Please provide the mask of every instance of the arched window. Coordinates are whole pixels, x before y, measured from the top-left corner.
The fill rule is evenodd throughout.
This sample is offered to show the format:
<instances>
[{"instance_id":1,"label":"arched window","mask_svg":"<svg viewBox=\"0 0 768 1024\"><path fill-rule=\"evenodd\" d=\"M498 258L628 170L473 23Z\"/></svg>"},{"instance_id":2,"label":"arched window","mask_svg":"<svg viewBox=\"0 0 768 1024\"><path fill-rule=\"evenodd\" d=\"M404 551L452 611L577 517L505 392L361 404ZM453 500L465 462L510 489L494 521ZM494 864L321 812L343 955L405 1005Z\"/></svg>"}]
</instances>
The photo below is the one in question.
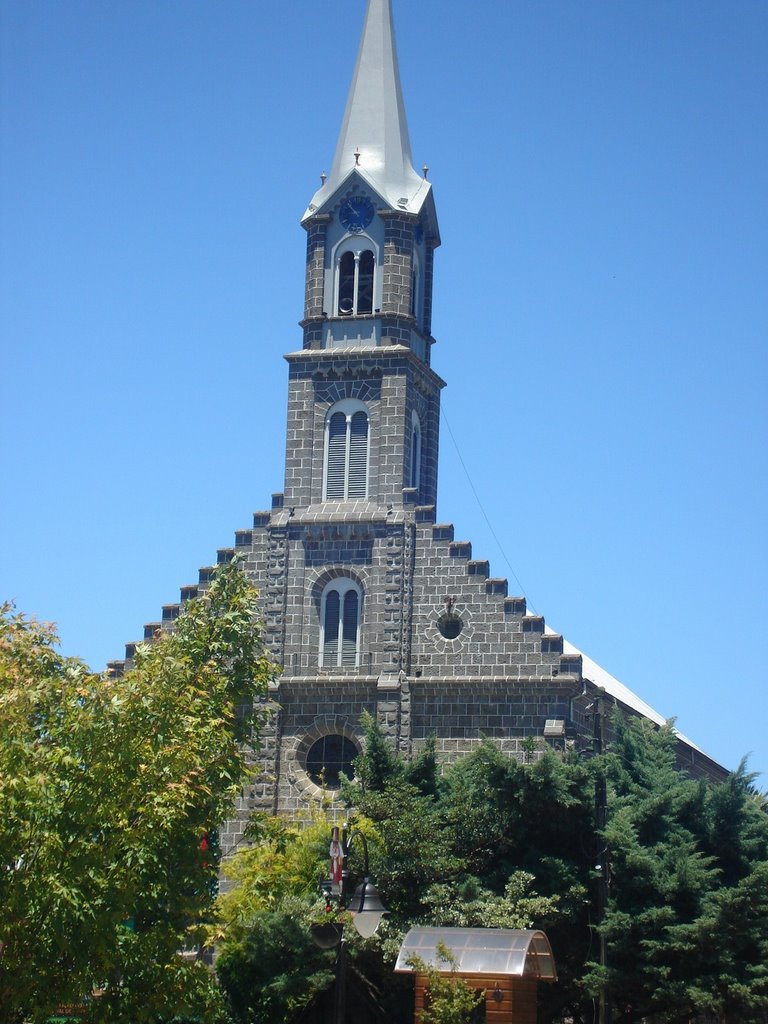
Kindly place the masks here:
<instances>
[{"instance_id":1,"label":"arched window","mask_svg":"<svg viewBox=\"0 0 768 1024\"><path fill-rule=\"evenodd\" d=\"M417 489L420 485L422 448L421 428L418 416L414 411L412 418L410 456L410 477L409 486Z\"/></svg>"},{"instance_id":2,"label":"arched window","mask_svg":"<svg viewBox=\"0 0 768 1024\"><path fill-rule=\"evenodd\" d=\"M361 593L357 584L349 578L342 577L334 580L323 591L321 602L321 633L319 661L321 667L356 667L359 662L359 645Z\"/></svg>"},{"instance_id":3,"label":"arched window","mask_svg":"<svg viewBox=\"0 0 768 1024\"><path fill-rule=\"evenodd\" d=\"M356 400L344 400L331 408L326 419L325 441L324 496L326 500L346 500L363 499L367 497L369 433L369 419L366 407Z\"/></svg>"},{"instance_id":4,"label":"arched window","mask_svg":"<svg viewBox=\"0 0 768 1024\"><path fill-rule=\"evenodd\" d=\"M372 250L356 251L347 250L341 254L338 264L338 289L337 316L354 316L373 313L375 258Z\"/></svg>"}]
</instances>

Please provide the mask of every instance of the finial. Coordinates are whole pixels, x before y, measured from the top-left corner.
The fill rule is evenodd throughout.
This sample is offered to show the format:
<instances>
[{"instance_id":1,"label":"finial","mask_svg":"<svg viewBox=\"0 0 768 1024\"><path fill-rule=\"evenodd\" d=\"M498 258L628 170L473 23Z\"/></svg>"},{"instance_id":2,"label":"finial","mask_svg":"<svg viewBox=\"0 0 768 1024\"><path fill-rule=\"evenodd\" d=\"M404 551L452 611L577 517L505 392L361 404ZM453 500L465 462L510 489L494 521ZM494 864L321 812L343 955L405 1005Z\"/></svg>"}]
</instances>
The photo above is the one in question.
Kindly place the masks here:
<instances>
[{"instance_id":1,"label":"finial","mask_svg":"<svg viewBox=\"0 0 768 1024\"><path fill-rule=\"evenodd\" d=\"M359 167L359 161L361 154L358 146L356 149L354 153L355 161L355 165Z\"/></svg>"},{"instance_id":2,"label":"finial","mask_svg":"<svg viewBox=\"0 0 768 1024\"><path fill-rule=\"evenodd\" d=\"M323 170L321 173L320 177L321 181L321 186L324 186L327 178L327 173Z\"/></svg>"},{"instance_id":3,"label":"finial","mask_svg":"<svg viewBox=\"0 0 768 1024\"><path fill-rule=\"evenodd\" d=\"M427 179L429 168L427 164L425 163L422 168L423 174L424 179Z\"/></svg>"}]
</instances>

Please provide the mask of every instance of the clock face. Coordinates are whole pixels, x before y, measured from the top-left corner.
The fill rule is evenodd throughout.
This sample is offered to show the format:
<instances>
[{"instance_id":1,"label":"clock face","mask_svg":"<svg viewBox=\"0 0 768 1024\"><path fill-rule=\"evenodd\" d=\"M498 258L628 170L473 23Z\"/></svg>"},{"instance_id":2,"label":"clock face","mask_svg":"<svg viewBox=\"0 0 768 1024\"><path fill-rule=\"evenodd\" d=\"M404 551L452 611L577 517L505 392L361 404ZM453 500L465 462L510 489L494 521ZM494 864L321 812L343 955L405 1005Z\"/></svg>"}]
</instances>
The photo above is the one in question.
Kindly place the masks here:
<instances>
[{"instance_id":1,"label":"clock face","mask_svg":"<svg viewBox=\"0 0 768 1024\"><path fill-rule=\"evenodd\" d=\"M368 226L374 216L374 208L372 203L366 196L352 196L342 204L340 212L340 219L343 226L350 232L360 232Z\"/></svg>"}]
</instances>

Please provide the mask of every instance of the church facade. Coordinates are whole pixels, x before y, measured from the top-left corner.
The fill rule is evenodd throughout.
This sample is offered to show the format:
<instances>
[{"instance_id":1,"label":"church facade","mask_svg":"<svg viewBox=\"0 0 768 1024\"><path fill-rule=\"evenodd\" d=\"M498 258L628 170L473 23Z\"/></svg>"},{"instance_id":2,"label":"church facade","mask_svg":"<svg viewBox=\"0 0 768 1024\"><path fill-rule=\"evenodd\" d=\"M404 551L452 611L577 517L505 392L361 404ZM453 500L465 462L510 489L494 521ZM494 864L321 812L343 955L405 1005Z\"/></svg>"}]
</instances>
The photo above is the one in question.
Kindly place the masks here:
<instances>
[{"instance_id":1,"label":"church facade","mask_svg":"<svg viewBox=\"0 0 768 1024\"><path fill-rule=\"evenodd\" d=\"M301 347L285 356L289 369L285 483L268 510L255 513L251 527L236 531L234 547L218 551L219 564L238 554L260 591L268 652L283 670L270 695L276 709L265 730L254 783L243 797L240 815L222 838L225 851L237 843L252 809L300 816L314 800L331 795L360 749L363 711L377 717L393 745L408 757L433 735L441 758L454 759L489 737L512 757L523 757L533 744L587 744L592 738L594 696L604 692L627 711L661 722L661 717L527 610L525 598L508 594L507 580L491 576L490 568L436 511L441 379L432 367L431 313L434 258L440 236L431 182L413 168L395 48L390 0L369 0L361 45L332 168L301 219L307 235L306 284ZM195 585L181 588L181 602L164 607L162 621L145 626L145 639L173 623L182 603L204 591L214 569L206 566ZM693 772L721 776L722 769L681 736L679 757ZM113 662L110 670L122 672L127 662ZM136 645L128 644L128 665Z\"/></svg>"}]
</instances>

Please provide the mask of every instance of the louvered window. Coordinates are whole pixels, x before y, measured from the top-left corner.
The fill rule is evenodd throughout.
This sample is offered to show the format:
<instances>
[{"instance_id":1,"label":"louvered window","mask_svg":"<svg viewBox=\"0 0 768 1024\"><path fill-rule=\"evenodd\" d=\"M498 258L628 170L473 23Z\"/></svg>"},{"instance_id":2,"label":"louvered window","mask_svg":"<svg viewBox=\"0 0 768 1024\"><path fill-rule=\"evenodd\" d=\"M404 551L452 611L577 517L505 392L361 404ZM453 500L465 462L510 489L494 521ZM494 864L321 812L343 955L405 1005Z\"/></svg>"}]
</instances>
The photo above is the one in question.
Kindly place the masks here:
<instances>
[{"instance_id":1,"label":"louvered window","mask_svg":"<svg viewBox=\"0 0 768 1024\"><path fill-rule=\"evenodd\" d=\"M328 427L326 493L326 497L332 499L343 499L345 495L346 476L347 418L343 412L337 412L330 417Z\"/></svg>"},{"instance_id":2,"label":"louvered window","mask_svg":"<svg viewBox=\"0 0 768 1024\"><path fill-rule=\"evenodd\" d=\"M338 289L337 316L354 316L373 313L375 259L374 254L370 249L360 252L345 251L340 257L338 267Z\"/></svg>"},{"instance_id":3,"label":"louvered window","mask_svg":"<svg viewBox=\"0 0 768 1024\"><path fill-rule=\"evenodd\" d=\"M412 420L410 464L410 487L416 488L420 487L421 465L421 429L418 417L414 412Z\"/></svg>"},{"instance_id":4,"label":"louvered window","mask_svg":"<svg viewBox=\"0 0 768 1024\"><path fill-rule=\"evenodd\" d=\"M323 656L323 665L338 665L339 630L340 620L340 596L338 590L332 590L326 593L324 627Z\"/></svg>"},{"instance_id":5,"label":"louvered window","mask_svg":"<svg viewBox=\"0 0 768 1024\"><path fill-rule=\"evenodd\" d=\"M359 641L360 593L356 583L349 579L341 578L331 582L324 592L321 605L322 630L320 661L321 667L355 667L359 662Z\"/></svg>"},{"instance_id":6,"label":"louvered window","mask_svg":"<svg viewBox=\"0 0 768 1024\"><path fill-rule=\"evenodd\" d=\"M367 497L369 432L369 421L368 414L358 401L348 400L333 408L327 418L326 435L326 451L324 496L326 500L343 500L363 499Z\"/></svg>"},{"instance_id":7,"label":"louvered window","mask_svg":"<svg viewBox=\"0 0 768 1024\"><path fill-rule=\"evenodd\" d=\"M411 281L410 312L413 317L418 318L420 306L419 297L420 276L418 255L414 254L412 266Z\"/></svg>"},{"instance_id":8,"label":"louvered window","mask_svg":"<svg viewBox=\"0 0 768 1024\"><path fill-rule=\"evenodd\" d=\"M358 593L354 590L349 590L344 597L343 612L343 625L340 649L340 663L345 666L355 666L357 662L357 654L358 644L357 640L358 624Z\"/></svg>"},{"instance_id":9,"label":"louvered window","mask_svg":"<svg viewBox=\"0 0 768 1024\"><path fill-rule=\"evenodd\" d=\"M368 418L366 412L359 411L351 417L349 440L349 455L347 497L352 498L365 498L367 490L368 433Z\"/></svg>"}]
</instances>

